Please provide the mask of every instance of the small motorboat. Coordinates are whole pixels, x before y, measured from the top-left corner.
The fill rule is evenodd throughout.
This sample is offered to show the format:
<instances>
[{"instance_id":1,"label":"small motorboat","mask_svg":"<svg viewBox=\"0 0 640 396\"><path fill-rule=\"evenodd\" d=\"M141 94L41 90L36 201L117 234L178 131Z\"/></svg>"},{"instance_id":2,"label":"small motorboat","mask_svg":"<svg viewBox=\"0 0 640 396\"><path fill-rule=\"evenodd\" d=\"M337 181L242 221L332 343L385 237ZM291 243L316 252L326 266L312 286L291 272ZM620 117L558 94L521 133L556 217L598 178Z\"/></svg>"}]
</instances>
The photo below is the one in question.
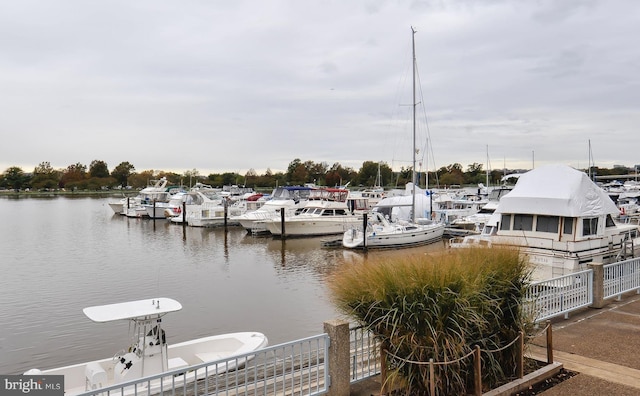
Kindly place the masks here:
<instances>
[{"instance_id":1,"label":"small motorboat","mask_svg":"<svg viewBox=\"0 0 640 396\"><path fill-rule=\"evenodd\" d=\"M128 319L131 323L131 343L124 350L109 358L57 368L44 370L31 369L23 375L64 375L65 396L78 394L141 378L160 374L204 363L228 359L241 354L245 357L207 368L206 375L216 375L238 368L254 356L245 354L267 347L268 341L266 336L258 332L242 332L217 335L196 339L171 345L167 345L165 332L162 328L162 317L168 313L180 310L183 306L175 300L168 298L156 298L83 308L85 315L95 322L108 322ZM143 383L136 388L131 387L131 393L143 391L147 395L171 388L172 375L165 379L159 379ZM204 378L205 368L184 373L181 382ZM129 394L126 389L121 394ZM111 395L119 393L111 391Z\"/></svg>"}]
</instances>

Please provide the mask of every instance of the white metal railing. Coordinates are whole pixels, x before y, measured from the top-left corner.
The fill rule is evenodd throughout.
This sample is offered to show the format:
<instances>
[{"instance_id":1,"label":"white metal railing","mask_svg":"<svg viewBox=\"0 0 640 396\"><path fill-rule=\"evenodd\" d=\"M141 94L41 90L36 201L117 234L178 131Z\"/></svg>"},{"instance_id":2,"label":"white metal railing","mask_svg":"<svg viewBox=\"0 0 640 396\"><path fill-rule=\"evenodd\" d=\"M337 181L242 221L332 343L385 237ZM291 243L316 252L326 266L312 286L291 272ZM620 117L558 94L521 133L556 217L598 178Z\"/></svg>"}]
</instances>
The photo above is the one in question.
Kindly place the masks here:
<instances>
[{"instance_id":1,"label":"white metal railing","mask_svg":"<svg viewBox=\"0 0 640 396\"><path fill-rule=\"evenodd\" d=\"M533 282L529 287L526 293L525 300L527 303L525 307L529 314L533 315L536 321L542 321L563 314L567 317L569 312L591 305L593 302L593 270L585 270L560 277L538 282Z\"/></svg>"},{"instance_id":2,"label":"white metal railing","mask_svg":"<svg viewBox=\"0 0 640 396\"><path fill-rule=\"evenodd\" d=\"M603 267L604 275L603 287L604 289L603 298L608 298L616 296L620 299L623 293L636 290L640 293L640 258L637 258L605 265Z\"/></svg>"},{"instance_id":3,"label":"white metal railing","mask_svg":"<svg viewBox=\"0 0 640 396\"><path fill-rule=\"evenodd\" d=\"M350 357L351 361L350 374L350 382L355 383L379 374L381 370L380 351L380 345L378 340L368 331L362 326L358 326L350 329Z\"/></svg>"},{"instance_id":4,"label":"white metal railing","mask_svg":"<svg viewBox=\"0 0 640 396\"><path fill-rule=\"evenodd\" d=\"M235 356L229 359L224 359L187 367L83 393L79 396L100 395L104 396L145 395L157 394L190 396L223 394L228 395L274 395L293 394L303 396L312 396L326 393L329 385L327 364L328 360L329 337L326 333L311 337L262 349L258 351ZM225 367L237 367L237 369L225 371Z\"/></svg>"}]
</instances>

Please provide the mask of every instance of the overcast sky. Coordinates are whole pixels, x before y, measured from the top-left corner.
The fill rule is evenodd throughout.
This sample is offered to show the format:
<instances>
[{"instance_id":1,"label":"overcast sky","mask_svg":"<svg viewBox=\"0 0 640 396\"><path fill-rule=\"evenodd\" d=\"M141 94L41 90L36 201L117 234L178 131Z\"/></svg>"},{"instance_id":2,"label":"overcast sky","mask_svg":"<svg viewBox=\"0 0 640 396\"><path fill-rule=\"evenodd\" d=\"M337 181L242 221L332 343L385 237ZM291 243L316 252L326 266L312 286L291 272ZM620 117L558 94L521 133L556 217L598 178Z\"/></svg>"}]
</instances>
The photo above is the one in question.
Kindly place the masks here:
<instances>
[{"instance_id":1,"label":"overcast sky","mask_svg":"<svg viewBox=\"0 0 640 396\"><path fill-rule=\"evenodd\" d=\"M412 164L411 27L416 28L418 167L424 171L457 162L464 166L477 162L495 169L529 168L551 162L587 168L591 151L594 164L602 168L640 163L640 0L515 0L511 1L451 0L404 1L364 0L179 0L94 1L86 0L1 1L0 7L0 173L15 165L28 172L45 160L57 169L76 163L88 165L94 160L105 161L110 169L127 160L139 171L152 169L179 172L195 169L201 173L283 171L295 159L359 168L364 161L383 161L395 169Z\"/></svg>"}]
</instances>

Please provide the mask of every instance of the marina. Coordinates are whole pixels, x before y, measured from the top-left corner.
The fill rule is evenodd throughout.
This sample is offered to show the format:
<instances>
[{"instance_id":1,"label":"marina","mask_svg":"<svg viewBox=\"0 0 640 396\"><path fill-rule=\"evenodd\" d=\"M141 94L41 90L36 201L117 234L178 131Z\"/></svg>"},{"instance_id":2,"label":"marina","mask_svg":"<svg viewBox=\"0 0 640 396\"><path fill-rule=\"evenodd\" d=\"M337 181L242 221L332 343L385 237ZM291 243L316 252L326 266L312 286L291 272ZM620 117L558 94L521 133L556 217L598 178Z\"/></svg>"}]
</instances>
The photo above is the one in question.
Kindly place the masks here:
<instances>
[{"instance_id":1,"label":"marina","mask_svg":"<svg viewBox=\"0 0 640 396\"><path fill-rule=\"evenodd\" d=\"M322 333L323 322L340 316L331 303L325 283L333 271L346 262L365 259L363 253L322 247L322 237L295 238L284 240L254 236L242 227L216 228L185 227L163 220L132 218L112 213L108 198L71 197L0 199L0 208L4 214L0 237L2 256L3 285L0 294L0 374L20 374L35 367L43 370L114 355L127 340L128 324L124 322L96 324L86 319L82 311L84 307L156 297L174 298L182 303L183 309L172 314L171 321L165 324L168 344L173 344L210 335L253 330L265 334L272 345ZM402 252L432 252L444 249L444 241L425 246L407 249ZM398 255L396 251L379 251L375 255Z\"/></svg>"}]
</instances>

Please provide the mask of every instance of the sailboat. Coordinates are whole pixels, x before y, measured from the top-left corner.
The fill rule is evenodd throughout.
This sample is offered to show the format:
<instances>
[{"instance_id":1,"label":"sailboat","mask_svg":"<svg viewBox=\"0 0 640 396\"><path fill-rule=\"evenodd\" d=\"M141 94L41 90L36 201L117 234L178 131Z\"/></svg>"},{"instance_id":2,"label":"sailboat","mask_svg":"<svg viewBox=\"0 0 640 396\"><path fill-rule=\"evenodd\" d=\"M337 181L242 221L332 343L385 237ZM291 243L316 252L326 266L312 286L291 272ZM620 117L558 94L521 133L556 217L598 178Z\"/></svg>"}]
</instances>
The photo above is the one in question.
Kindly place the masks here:
<instances>
[{"instance_id":1,"label":"sailboat","mask_svg":"<svg viewBox=\"0 0 640 396\"><path fill-rule=\"evenodd\" d=\"M429 219L423 219L418 223L416 219L416 108L416 76L415 31L412 26L413 88L413 150L411 216L410 221L391 221L381 213L374 210L371 214L372 218L368 219L366 226L361 229L355 228L346 231L343 235L343 246L350 249L367 248L395 248L428 244L442 239L445 228L444 223L437 223Z\"/></svg>"}]
</instances>

